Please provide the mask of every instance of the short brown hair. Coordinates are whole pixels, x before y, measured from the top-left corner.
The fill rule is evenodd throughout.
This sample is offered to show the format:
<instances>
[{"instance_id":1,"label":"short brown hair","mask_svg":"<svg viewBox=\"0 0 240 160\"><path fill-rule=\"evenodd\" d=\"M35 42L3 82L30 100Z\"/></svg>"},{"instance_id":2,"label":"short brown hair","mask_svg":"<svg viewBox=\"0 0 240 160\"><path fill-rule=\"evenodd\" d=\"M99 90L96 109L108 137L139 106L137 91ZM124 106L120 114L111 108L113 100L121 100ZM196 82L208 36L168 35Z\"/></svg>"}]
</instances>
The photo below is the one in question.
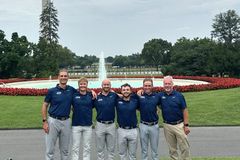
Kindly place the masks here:
<instances>
[{"instance_id":1,"label":"short brown hair","mask_svg":"<svg viewBox=\"0 0 240 160\"><path fill-rule=\"evenodd\" d=\"M121 89L124 87L130 87L128 88L132 89L131 85L127 83L126 83L122 85L121 84Z\"/></svg>"},{"instance_id":2,"label":"short brown hair","mask_svg":"<svg viewBox=\"0 0 240 160\"><path fill-rule=\"evenodd\" d=\"M88 83L88 82L87 78L83 77L81 77L78 81L78 85L80 82L84 82Z\"/></svg>"},{"instance_id":3,"label":"short brown hair","mask_svg":"<svg viewBox=\"0 0 240 160\"><path fill-rule=\"evenodd\" d=\"M153 80L150 78L145 78L143 81L143 85L146 81L150 81L152 84L153 86Z\"/></svg>"},{"instance_id":4,"label":"short brown hair","mask_svg":"<svg viewBox=\"0 0 240 160\"><path fill-rule=\"evenodd\" d=\"M61 68L63 69L59 69L58 75L60 75L61 72L67 72L68 75L68 70L65 68Z\"/></svg>"}]
</instances>

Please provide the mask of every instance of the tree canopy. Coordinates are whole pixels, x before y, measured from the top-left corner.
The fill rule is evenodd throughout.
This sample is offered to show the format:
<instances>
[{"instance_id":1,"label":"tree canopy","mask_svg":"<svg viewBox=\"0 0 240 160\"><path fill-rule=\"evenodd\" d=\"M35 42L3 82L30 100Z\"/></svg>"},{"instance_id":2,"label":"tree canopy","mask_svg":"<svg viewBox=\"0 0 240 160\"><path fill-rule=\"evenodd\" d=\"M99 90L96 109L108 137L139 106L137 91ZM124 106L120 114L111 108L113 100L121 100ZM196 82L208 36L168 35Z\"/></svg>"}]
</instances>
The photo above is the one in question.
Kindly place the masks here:
<instances>
[{"instance_id":1,"label":"tree canopy","mask_svg":"<svg viewBox=\"0 0 240 160\"><path fill-rule=\"evenodd\" d=\"M212 27L213 27L212 36L218 38L219 41L228 44L232 44L232 43L237 41L240 40L240 18L237 14L235 10L228 10L227 12L218 14L215 17L213 21L214 21Z\"/></svg>"}]
</instances>

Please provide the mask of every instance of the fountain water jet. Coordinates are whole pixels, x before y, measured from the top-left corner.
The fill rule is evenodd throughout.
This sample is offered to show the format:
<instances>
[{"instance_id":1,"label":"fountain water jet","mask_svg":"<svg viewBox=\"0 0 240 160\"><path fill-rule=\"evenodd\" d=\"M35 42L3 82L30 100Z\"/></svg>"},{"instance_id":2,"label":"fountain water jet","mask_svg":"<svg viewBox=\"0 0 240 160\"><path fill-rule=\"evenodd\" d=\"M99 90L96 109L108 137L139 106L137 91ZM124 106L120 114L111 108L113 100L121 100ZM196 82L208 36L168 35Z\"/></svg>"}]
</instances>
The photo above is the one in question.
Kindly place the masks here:
<instances>
[{"instance_id":1,"label":"fountain water jet","mask_svg":"<svg viewBox=\"0 0 240 160\"><path fill-rule=\"evenodd\" d=\"M99 60L99 67L98 71L99 79L98 78L99 82L101 82L105 79L107 78L106 70L105 65L104 53L102 52L101 52Z\"/></svg>"}]
</instances>

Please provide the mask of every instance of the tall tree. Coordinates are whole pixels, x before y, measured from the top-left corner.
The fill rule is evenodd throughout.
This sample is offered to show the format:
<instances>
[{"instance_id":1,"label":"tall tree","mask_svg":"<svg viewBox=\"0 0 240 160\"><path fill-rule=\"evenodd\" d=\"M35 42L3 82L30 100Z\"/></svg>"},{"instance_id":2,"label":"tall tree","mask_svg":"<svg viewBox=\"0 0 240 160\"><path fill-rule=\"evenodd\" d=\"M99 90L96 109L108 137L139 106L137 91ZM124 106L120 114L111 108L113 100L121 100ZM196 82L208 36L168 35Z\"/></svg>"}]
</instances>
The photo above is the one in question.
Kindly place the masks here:
<instances>
[{"instance_id":1,"label":"tall tree","mask_svg":"<svg viewBox=\"0 0 240 160\"><path fill-rule=\"evenodd\" d=\"M144 47L142 51L142 55L141 56L143 57L145 64L147 64L155 66L157 69L157 70L159 69L159 65L164 65L169 63L170 61L170 52L172 47L171 43L161 39L153 39L144 44Z\"/></svg>"},{"instance_id":2,"label":"tall tree","mask_svg":"<svg viewBox=\"0 0 240 160\"><path fill-rule=\"evenodd\" d=\"M59 24L59 20L57 18L57 9L54 8L53 2L48 2L50 3L47 3L43 10L41 15L40 16L40 37L44 39L49 43L58 43L58 41L59 37L57 33Z\"/></svg>"},{"instance_id":3,"label":"tall tree","mask_svg":"<svg viewBox=\"0 0 240 160\"><path fill-rule=\"evenodd\" d=\"M218 14L215 17L214 22L212 26L213 27L212 36L218 38L218 40L227 44L228 45L238 40L240 40L240 18L237 14L235 10L228 10L227 12Z\"/></svg>"},{"instance_id":4,"label":"tall tree","mask_svg":"<svg viewBox=\"0 0 240 160\"><path fill-rule=\"evenodd\" d=\"M25 36L23 36L19 37L17 32L12 33L12 38L11 42L9 42L3 39L1 40L3 43L1 48L3 49L1 53L0 67L1 77L7 78L12 77L26 77L32 73L32 68L30 54L31 56L31 42L30 44ZM5 37L2 34L1 37Z\"/></svg>"},{"instance_id":5,"label":"tall tree","mask_svg":"<svg viewBox=\"0 0 240 160\"><path fill-rule=\"evenodd\" d=\"M165 74L187 75L210 75L210 67L208 66L210 62L208 57L212 54L216 47L214 42L207 38L201 39L196 38L192 40L191 40L184 37L179 39L178 39L176 43L174 45L172 50L171 63L166 68L164 67L162 71Z\"/></svg>"}]
</instances>

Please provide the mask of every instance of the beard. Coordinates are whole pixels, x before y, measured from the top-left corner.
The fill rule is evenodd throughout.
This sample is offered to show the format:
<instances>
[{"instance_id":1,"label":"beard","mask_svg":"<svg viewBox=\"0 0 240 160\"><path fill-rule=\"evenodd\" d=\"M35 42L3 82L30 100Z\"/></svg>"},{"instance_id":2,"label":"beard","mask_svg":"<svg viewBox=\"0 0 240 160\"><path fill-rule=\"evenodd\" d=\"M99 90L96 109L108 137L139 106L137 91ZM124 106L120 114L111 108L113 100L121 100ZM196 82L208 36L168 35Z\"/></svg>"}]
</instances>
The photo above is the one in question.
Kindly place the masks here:
<instances>
[{"instance_id":1,"label":"beard","mask_svg":"<svg viewBox=\"0 0 240 160\"><path fill-rule=\"evenodd\" d=\"M125 98L129 98L131 94L132 93L124 93L123 96Z\"/></svg>"}]
</instances>

